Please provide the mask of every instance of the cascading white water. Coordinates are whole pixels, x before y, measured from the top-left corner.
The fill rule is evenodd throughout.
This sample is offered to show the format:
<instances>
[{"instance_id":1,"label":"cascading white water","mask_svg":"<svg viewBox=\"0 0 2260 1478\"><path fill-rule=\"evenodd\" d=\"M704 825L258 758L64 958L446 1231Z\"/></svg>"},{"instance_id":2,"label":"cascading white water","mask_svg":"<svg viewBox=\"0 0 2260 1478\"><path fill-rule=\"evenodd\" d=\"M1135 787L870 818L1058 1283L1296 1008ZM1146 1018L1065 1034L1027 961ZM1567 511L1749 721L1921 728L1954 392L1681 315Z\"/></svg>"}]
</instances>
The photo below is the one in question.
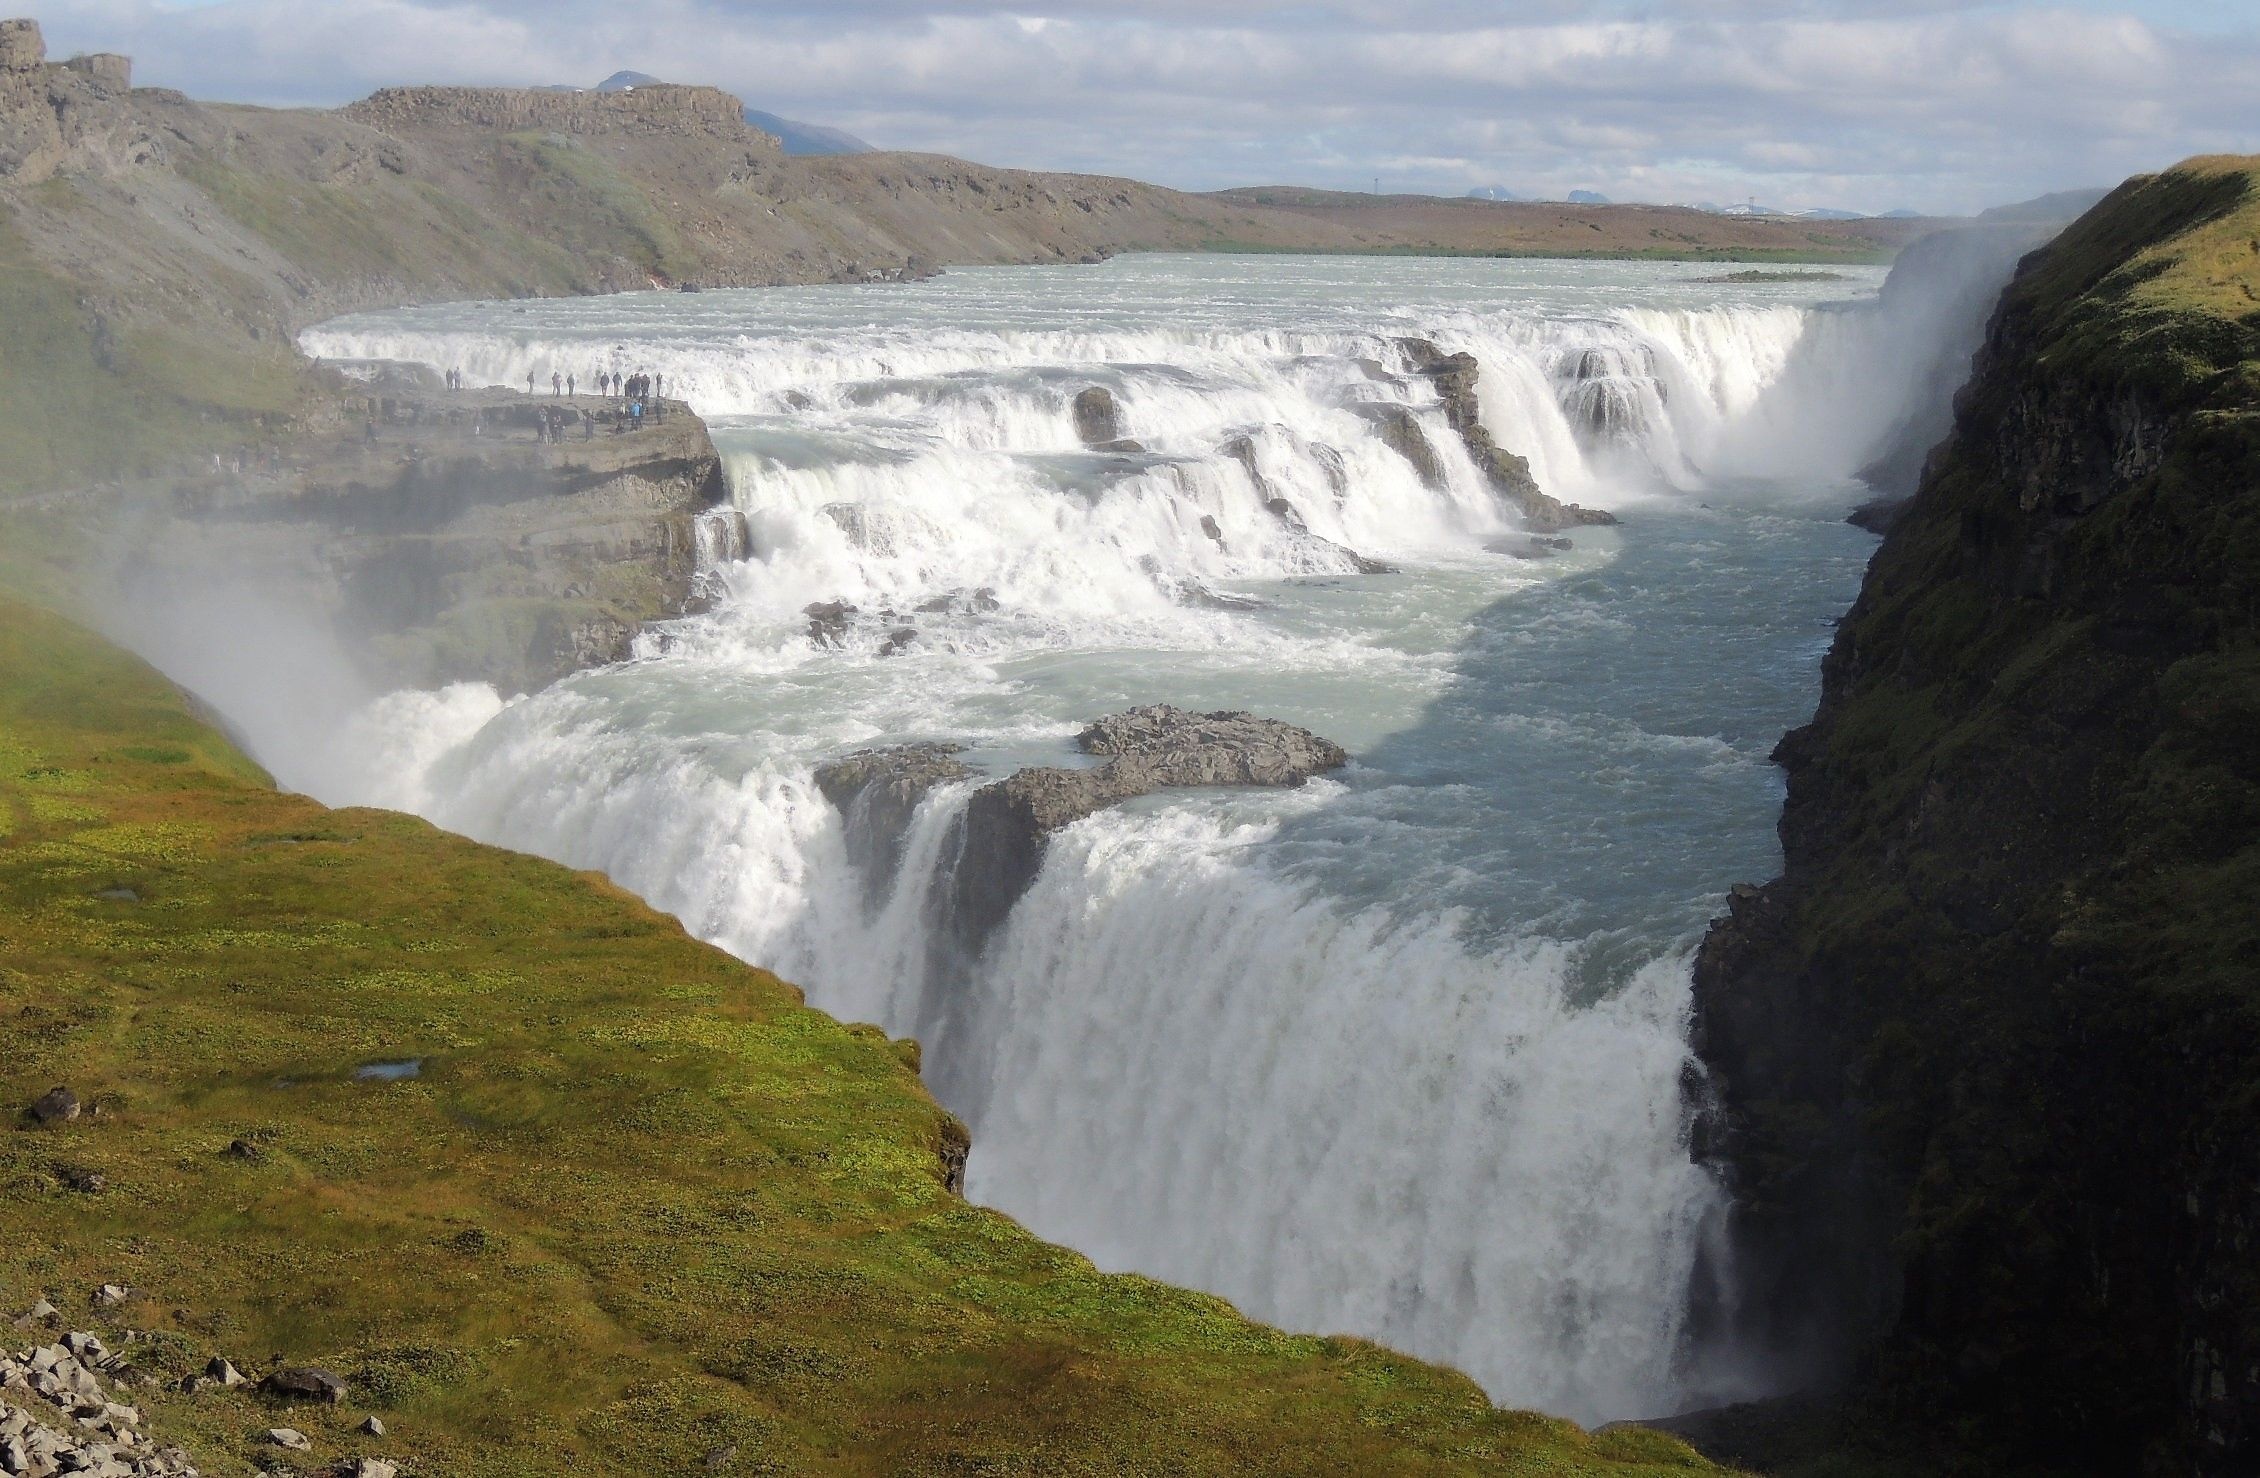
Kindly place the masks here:
<instances>
[{"instance_id":1,"label":"cascading white water","mask_svg":"<svg viewBox=\"0 0 2260 1478\"><path fill-rule=\"evenodd\" d=\"M975 1129L970 1191L1100 1260L1212 1288L1281 1323L1371 1335L1467 1368L1497 1396L1590 1418L1645 1414L1741 1392L1735 1372L1693 1358L1686 1293L1711 1251L1721 1199L1684 1150L1686 951L1724 883L1772 870L1770 740L1805 708L1812 667L1865 548L1837 519L1930 330L1874 308L1875 273L1828 284L1716 285L1689 266L1129 258L1089 272L971 271L919 286L439 307L341 321L306 336L317 355L421 360L504 386L559 371L653 371L712 420L733 500L699 535L727 598L646 641L646 658L506 705L479 688L391 696L359 716L326 757L265 756L323 796L406 806L466 832L608 871L702 935L805 984L819 1006L926 1036L928 1077ZM1063 759L1066 736L1098 713L1149 700L1252 709L1307 724L1351 747L1356 766L1302 791L1162 797L1088 819L1054 839L1035 885L969 969L938 950L932 904L969 787L944 787L918 813L890 888L870 888L812 774L819 761L866 743L950 738L988 771ZM1395 340L1412 333L1478 356L1485 425L1561 497L1625 509L1630 523L1541 561L1480 475ZM1110 390L1134 449L1084 450L1069 405L1086 386ZM1427 478L1387 438L1409 413L1435 455ZM854 607L813 631L809 605Z\"/></svg>"}]
</instances>

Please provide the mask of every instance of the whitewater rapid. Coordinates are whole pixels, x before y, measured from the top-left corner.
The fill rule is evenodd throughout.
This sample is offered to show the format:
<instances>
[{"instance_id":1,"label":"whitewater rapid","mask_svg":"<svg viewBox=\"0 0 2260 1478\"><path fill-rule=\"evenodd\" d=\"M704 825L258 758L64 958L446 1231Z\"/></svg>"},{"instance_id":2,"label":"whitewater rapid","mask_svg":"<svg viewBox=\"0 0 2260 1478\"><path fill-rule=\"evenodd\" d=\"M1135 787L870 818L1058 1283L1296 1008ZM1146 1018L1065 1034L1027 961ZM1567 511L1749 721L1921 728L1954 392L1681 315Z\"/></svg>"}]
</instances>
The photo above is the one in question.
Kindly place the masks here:
<instances>
[{"instance_id":1,"label":"whitewater rapid","mask_svg":"<svg viewBox=\"0 0 2260 1478\"><path fill-rule=\"evenodd\" d=\"M1497 1398L1589 1419L1651 1414L1750 1393L1746 1374L1693 1339L1691 1290L1723 1281L1720 1191L1686 1154L1687 956L1725 881L1771 873L1777 788L1764 752L1807 706L1816 663L1867 548L1841 521L1851 482L1921 393L1945 326L1917 294L1879 307L1877 271L1784 284L1722 283L1679 265L1139 257L1092 269L964 271L921 285L441 306L335 321L303 340L325 359L416 359L491 385L641 370L710 419L731 493L701 533L718 607L645 636L639 660L512 701L478 685L388 696L354 714L327 744L262 757L323 799L397 805L473 835L606 871L717 944L801 982L823 1008L924 1038L928 1080L975 1132L968 1192L1100 1261L1211 1289L1287 1326L1364 1334L1467 1369ZM814 767L857 746L930 738L962 742L983 771L1073 761L1067 738L1099 713L1149 701L1252 710L1306 724L1351 748L1352 768L1297 792L1164 795L1084 820L1054 839L1035 885L970 963L939 946L935 906L968 785L929 798L883 885L860 873ZM1537 547L1485 482L1400 340L1413 335L1479 359L1483 423L1556 497L1619 510L1626 525ZM1132 448L1085 449L1069 406L1088 387L1109 390ZM1425 475L1386 434L1409 417L1434 455ZM807 606L853 606L836 643L816 638Z\"/></svg>"}]
</instances>

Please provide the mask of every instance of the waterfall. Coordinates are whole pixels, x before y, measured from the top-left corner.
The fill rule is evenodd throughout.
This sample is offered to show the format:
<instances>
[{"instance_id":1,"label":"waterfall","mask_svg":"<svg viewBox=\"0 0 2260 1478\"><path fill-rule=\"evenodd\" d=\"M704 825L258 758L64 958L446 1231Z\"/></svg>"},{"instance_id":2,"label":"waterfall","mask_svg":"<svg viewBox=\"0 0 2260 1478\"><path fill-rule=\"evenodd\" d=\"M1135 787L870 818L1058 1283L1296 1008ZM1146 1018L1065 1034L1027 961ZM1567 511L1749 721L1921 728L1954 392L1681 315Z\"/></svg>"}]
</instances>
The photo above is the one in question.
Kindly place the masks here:
<instances>
[{"instance_id":1,"label":"waterfall","mask_svg":"<svg viewBox=\"0 0 2260 1478\"><path fill-rule=\"evenodd\" d=\"M362 712L322 765L264 756L325 798L406 806L457 830L607 872L712 941L804 985L822 1008L925 1037L928 1081L974 1128L969 1192L1101 1261L1209 1288L1290 1327L1361 1333L1467 1369L1497 1397L1590 1418L1649 1414L1748 1391L1692 1359L1687 1290L1714 1259L1721 1195L1685 1154L1686 950L1724 882L1769 867L1776 796L1764 749L1806 705L1804 684L1865 549L1836 522L1856 471L1935 358L1935 329L1879 306L1871 273L1833 307L1808 288L1723 290L1657 265L1275 262L1150 258L1083 276L993 270L900 289L822 289L425 308L336 321L304 336L324 358L422 360L504 387L552 370L654 372L709 419L726 462L731 506L699 521L715 606L645 641L640 660L505 705L481 688L386 696ZM1099 712L1147 700L1259 709L1347 743L1359 763L1298 792L1164 797L1086 819L1053 838L1033 888L971 961L939 947L936 902L972 784L942 787L916 811L889 877L867 875L813 770L853 747L916 738L966 741L984 773L1071 760L1066 737ZM1410 334L1477 357L1483 423L1556 497L1637 510L1628 526L1533 551L1397 341ZM1122 444L1085 448L1071 404L1092 386L1113 397Z\"/></svg>"}]
</instances>

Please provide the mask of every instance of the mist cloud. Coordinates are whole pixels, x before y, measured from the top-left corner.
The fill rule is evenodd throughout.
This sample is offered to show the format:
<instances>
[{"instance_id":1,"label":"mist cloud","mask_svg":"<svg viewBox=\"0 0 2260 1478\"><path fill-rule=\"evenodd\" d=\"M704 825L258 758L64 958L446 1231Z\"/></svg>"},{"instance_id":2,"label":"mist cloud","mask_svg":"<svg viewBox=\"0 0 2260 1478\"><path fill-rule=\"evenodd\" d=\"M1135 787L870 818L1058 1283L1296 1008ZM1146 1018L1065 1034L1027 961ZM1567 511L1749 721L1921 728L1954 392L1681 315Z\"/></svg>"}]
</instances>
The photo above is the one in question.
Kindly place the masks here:
<instances>
[{"instance_id":1,"label":"mist cloud","mask_svg":"<svg viewBox=\"0 0 2260 1478\"><path fill-rule=\"evenodd\" d=\"M333 105L394 82L590 83L621 67L728 87L756 106L850 129L884 146L942 151L1000 164L1125 174L1189 188L1277 182L1455 192L1482 184L1553 196L1581 186L1636 199L1760 199L1779 205L1966 210L2050 189L2105 182L2197 152L2260 149L2260 21L2182 30L2177 9L1777 0L1696 0L1641 6L1557 0L1508 7L1469 0L1244 0L1228 8L1194 0L845 0L824 5L723 0L323 0L224 0L33 0L55 48L129 50L144 81L215 99Z\"/></svg>"}]
</instances>

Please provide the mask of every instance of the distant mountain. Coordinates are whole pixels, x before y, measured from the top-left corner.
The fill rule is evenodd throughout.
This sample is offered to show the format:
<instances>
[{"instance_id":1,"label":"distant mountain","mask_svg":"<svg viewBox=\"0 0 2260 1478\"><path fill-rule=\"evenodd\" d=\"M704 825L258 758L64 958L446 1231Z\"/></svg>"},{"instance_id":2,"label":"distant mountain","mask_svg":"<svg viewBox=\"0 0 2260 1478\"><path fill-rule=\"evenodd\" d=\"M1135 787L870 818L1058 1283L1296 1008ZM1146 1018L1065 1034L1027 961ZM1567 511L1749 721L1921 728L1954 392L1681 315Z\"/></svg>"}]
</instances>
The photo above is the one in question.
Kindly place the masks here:
<instances>
[{"instance_id":1,"label":"distant mountain","mask_svg":"<svg viewBox=\"0 0 2260 1478\"><path fill-rule=\"evenodd\" d=\"M749 107L744 115L748 123L779 138L787 155L796 156L842 155L875 152L874 146L843 130L791 119ZM662 85L660 79L639 72L623 70L615 73L597 85L597 92L615 92L645 86Z\"/></svg>"},{"instance_id":2,"label":"distant mountain","mask_svg":"<svg viewBox=\"0 0 2260 1478\"><path fill-rule=\"evenodd\" d=\"M1734 217L1778 217L1787 213L1775 208L1750 202L1739 202L1717 209L1716 214Z\"/></svg>"},{"instance_id":3,"label":"distant mountain","mask_svg":"<svg viewBox=\"0 0 2260 1478\"><path fill-rule=\"evenodd\" d=\"M1921 219L1924 213L1910 208L1897 208L1881 213L1879 218L1889 220Z\"/></svg>"},{"instance_id":4,"label":"distant mountain","mask_svg":"<svg viewBox=\"0 0 2260 1478\"><path fill-rule=\"evenodd\" d=\"M1613 203L1609 197L1594 191L1581 189L1570 191L1566 198L1568 203L1583 205L1608 205Z\"/></svg>"},{"instance_id":5,"label":"distant mountain","mask_svg":"<svg viewBox=\"0 0 2260 1478\"><path fill-rule=\"evenodd\" d=\"M1794 212L1795 216L1801 219L1836 220L1856 220L1866 218L1863 213L1833 208L1812 208Z\"/></svg>"},{"instance_id":6,"label":"distant mountain","mask_svg":"<svg viewBox=\"0 0 2260 1478\"><path fill-rule=\"evenodd\" d=\"M1524 197L1504 187L1494 185L1474 188L1466 192L1466 199L1499 202L1521 201Z\"/></svg>"},{"instance_id":7,"label":"distant mountain","mask_svg":"<svg viewBox=\"0 0 2260 1478\"><path fill-rule=\"evenodd\" d=\"M875 152L875 146L845 131L826 126L788 119L764 111L748 108L744 115L750 124L776 136L783 142L785 154L797 156L842 155Z\"/></svg>"}]
</instances>

